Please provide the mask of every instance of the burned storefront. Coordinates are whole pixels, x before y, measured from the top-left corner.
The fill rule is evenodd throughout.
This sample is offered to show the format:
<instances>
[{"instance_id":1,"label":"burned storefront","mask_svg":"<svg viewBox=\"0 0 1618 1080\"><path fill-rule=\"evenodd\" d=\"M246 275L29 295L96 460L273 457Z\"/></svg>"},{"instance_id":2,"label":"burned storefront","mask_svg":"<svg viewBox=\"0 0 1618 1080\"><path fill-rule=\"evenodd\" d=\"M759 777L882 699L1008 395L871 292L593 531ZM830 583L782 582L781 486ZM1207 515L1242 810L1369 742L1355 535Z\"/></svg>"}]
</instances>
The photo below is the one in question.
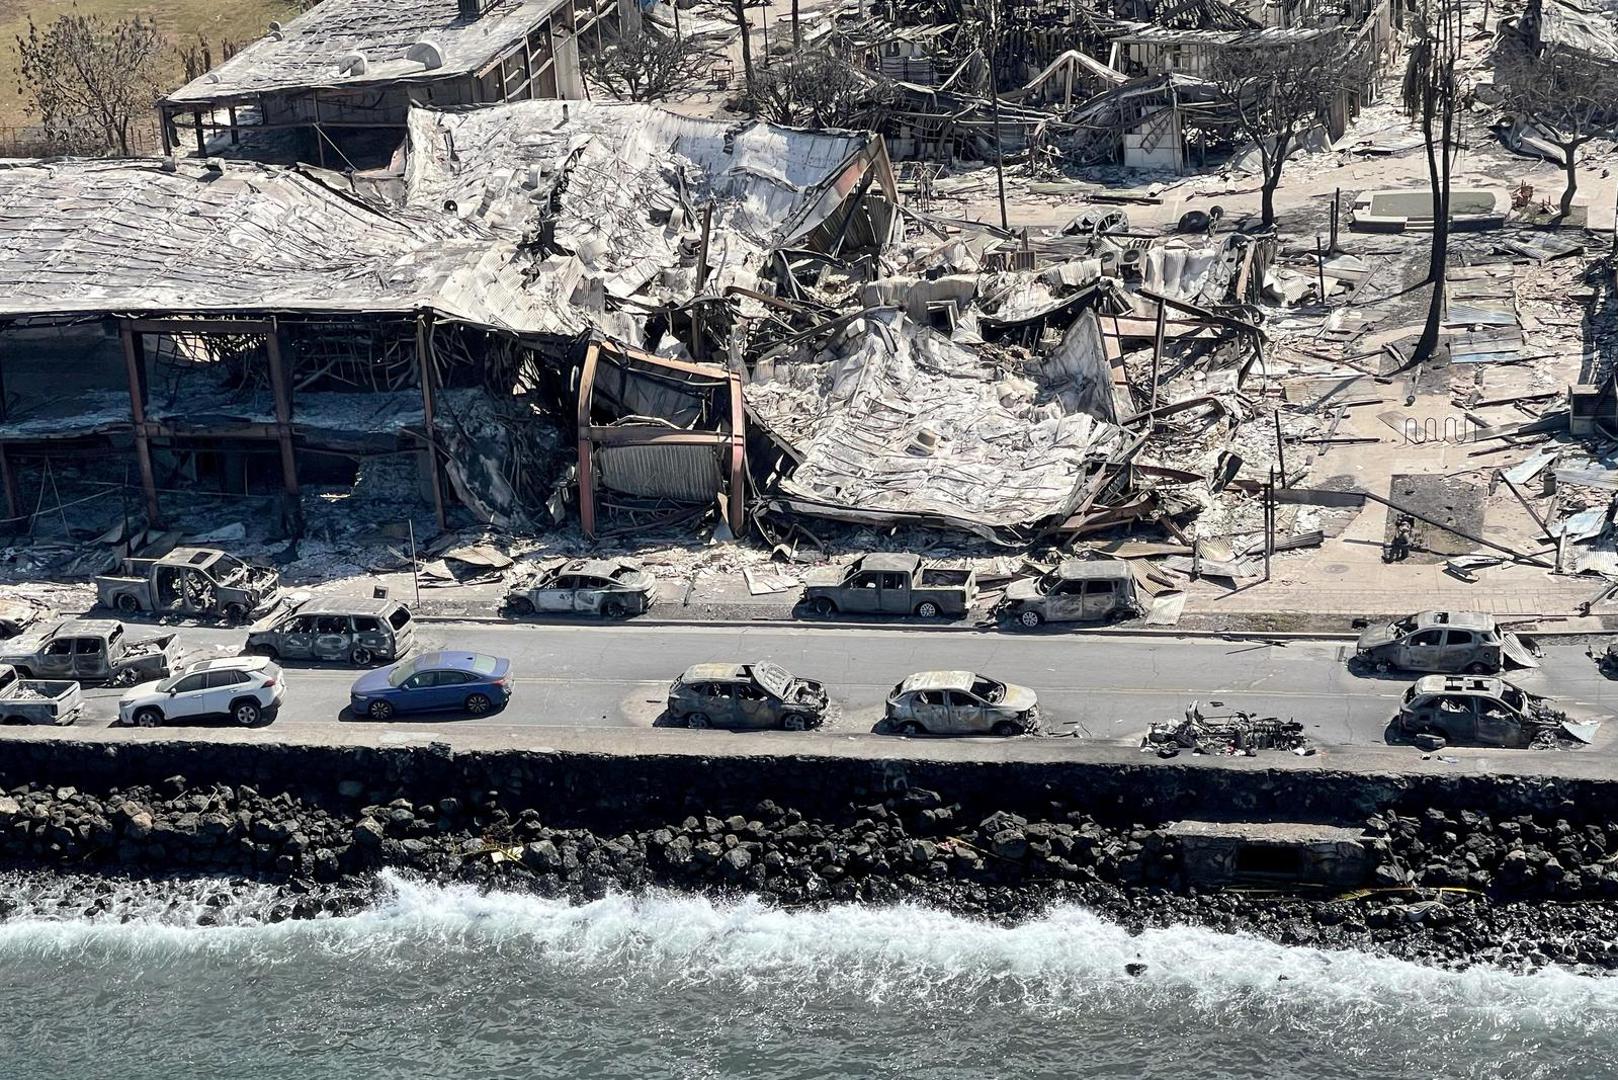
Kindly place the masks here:
<instances>
[{"instance_id":1,"label":"burned storefront","mask_svg":"<svg viewBox=\"0 0 1618 1080\"><path fill-rule=\"evenodd\" d=\"M553 420L533 405L570 338L546 333L522 293L511 247L466 222L373 204L323 177L280 167L175 161L19 163L0 169L0 410L0 475L12 528L123 533L173 522L199 501L220 500L245 518L295 536L320 489L356 494L380 483L376 499L402 518L418 503L442 522L457 508L482 520L510 519L542 507L553 478L529 473L516 446L559 446Z\"/></svg>"}]
</instances>

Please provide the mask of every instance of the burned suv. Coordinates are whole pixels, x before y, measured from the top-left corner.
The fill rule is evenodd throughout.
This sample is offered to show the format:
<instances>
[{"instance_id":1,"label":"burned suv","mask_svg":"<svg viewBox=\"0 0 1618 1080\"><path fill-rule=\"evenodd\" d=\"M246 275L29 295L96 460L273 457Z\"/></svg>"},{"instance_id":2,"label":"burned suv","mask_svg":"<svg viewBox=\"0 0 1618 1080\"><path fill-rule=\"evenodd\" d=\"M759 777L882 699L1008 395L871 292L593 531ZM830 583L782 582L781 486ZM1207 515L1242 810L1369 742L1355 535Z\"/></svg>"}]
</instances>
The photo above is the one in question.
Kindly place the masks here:
<instances>
[{"instance_id":1,"label":"burned suv","mask_svg":"<svg viewBox=\"0 0 1618 1080\"><path fill-rule=\"evenodd\" d=\"M1556 738L1563 734L1587 743L1594 729L1589 724L1569 724L1566 713L1552 708L1547 699L1534 695L1502 679L1482 677L1428 676L1418 680L1404 695L1396 723L1404 734L1435 734L1454 744L1514 748L1528 747L1544 733Z\"/></svg>"},{"instance_id":2,"label":"burned suv","mask_svg":"<svg viewBox=\"0 0 1618 1080\"><path fill-rule=\"evenodd\" d=\"M774 663L747 664L709 663L689 667L669 688L668 717L691 728L722 727L748 729L780 729L800 731L818 727L824 722L828 699L823 683L796 677Z\"/></svg>"},{"instance_id":3,"label":"burned suv","mask_svg":"<svg viewBox=\"0 0 1618 1080\"><path fill-rule=\"evenodd\" d=\"M344 662L365 667L377 661L394 661L406 655L414 643L414 624L410 611L402 602L386 599L307 599L286 610L278 611L250 627L245 651L275 659Z\"/></svg>"},{"instance_id":4,"label":"burned suv","mask_svg":"<svg viewBox=\"0 0 1618 1080\"><path fill-rule=\"evenodd\" d=\"M1495 674L1507 666L1538 667L1537 646L1533 641L1499 629L1492 615L1478 612L1423 611L1388 624L1372 626L1363 631L1356 644L1355 660L1382 673L1392 669L1439 673Z\"/></svg>"}]
</instances>

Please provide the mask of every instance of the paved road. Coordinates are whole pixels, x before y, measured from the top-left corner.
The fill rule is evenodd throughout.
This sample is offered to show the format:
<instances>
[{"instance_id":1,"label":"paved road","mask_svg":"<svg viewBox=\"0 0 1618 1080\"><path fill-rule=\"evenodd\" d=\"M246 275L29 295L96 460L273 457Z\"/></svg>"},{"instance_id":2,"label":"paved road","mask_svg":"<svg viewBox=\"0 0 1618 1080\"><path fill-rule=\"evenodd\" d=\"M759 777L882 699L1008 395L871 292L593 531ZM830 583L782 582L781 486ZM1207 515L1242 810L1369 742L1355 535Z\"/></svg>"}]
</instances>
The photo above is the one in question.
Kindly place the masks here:
<instances>
[{"instance_id":1,"label":"paved road","mask_svg":"<svg viewBox=\"0 0 1618 1080\"><path fill-rule=\"evenodd\" d=\"M1192 699L1302 720L1314 740L1323 745L1380 744L1408 677L1356 677L1344 665L1347 644L1312 642L1280 644L1144 637L848 628L705 628L590 624L579 627L472 623L421 625L422 648L450 646L510 656L517 674L513 701L503 712L482 721L459 717L398 718L388 727L421 730L443 725L512 724L573 727L650 727L660 718L670 678L695 662L768 659L828 685L834 707L825 735L869 733L892 686L913 671L938 668L970 669L1036 689L1050 729L1099 740L1134 743L1152 721L1178 717ZM1515 676L1524 687L1557 696L1572 713L1618 717L1618 683L1606 683L1579 647L1548 647L1543 670ZM345 714L353 669L288 665L287 702L277 726L305 730L341 724L380 726ZM240 631L185 627L180 633L189 658L236 651L243 637ZM92 691L83 725L103 726L115 716L118 691ZM1604 732L1594 751L1618 743L1618 736Z\"/></svg>"}]
</instances>

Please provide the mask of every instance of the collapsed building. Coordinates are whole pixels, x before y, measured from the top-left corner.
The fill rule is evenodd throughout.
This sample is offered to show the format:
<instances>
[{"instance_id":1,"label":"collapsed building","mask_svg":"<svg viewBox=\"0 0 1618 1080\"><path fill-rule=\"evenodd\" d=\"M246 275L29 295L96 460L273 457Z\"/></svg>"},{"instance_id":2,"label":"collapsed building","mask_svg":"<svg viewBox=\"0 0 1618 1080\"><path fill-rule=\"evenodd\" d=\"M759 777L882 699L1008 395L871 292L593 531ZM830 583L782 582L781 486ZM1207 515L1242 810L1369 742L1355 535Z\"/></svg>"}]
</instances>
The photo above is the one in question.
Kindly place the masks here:
<instances>
[{"instance_id":1,"label":"collapsed building","mask_svg":"<svg viewBox=\"0 0 1618 1080\"><path fill-rule=\"evenodd\" d=\"M586 97L580 66L580 40L591 31L599 38L602 20L617 16L614 0L323 0L284 25L272 22L268 34L158 102L164 153L181 150L282 163L308 161L335 168L367 168L387 163L401 144L411 106L460 107L538 98Z\"/></svg>"},{"instance_id":2,"label":"collapsed building","mask_svg":"<svg viewBox=\"0 0 1618 1080\"><path fill-rule=\"evenodd\" d=\"M818 30L818 39L873 80L865 123L886 135L895 160L985 160L1026 155L1053 167L1119 163L1132 168L1183 171L1210 146L1230 146L1240 135L1237 117L1210 79L1216 55L1329 41L1335 51L1366 56L1357 85L1342 87L1322 109L1321 121L1328 138L1340 138L1359 109L1376 99L1378 80L1393 43L1394 5L1388 0L1346 0L1332 5L1305 0L1237 6L1218 0L1178 0L1172 3L1055 3L1039 0L1007 6L993 26L986 7L973 3L882 3L844 15Z\"/></svg>"}]
</instances>

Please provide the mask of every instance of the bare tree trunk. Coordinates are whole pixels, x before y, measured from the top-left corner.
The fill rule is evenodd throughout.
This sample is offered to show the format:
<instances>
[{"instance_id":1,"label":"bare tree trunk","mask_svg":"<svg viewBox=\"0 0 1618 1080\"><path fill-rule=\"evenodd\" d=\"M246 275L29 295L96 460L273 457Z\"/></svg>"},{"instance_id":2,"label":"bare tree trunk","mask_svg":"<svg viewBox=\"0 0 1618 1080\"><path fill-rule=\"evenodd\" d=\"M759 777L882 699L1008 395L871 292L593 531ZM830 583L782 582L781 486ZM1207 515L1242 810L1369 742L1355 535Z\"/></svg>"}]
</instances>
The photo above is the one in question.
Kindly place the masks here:
<instances>
[{"instance_id":1,"label":"bare tree trunk","mask_svg":"<svg viewBox=\"0 0 1618 1080\"><path fill-rule=\"evenodd\" d=\"M750 25L745 9L745 0L732 0L734 13L740 32L744 74L748 88L749 112L756 114L756 109L751 103L751 89L755 79L750 38Z\"/></svg>"},{"instance_id":2,"label":"bare tree trunk","mask_svg":"<svg viewBox=\"0 0 1618 1080\"><path fill-rule=\"evenodd\" d=\"M795 52L802 48L799 17L800 11L800 0L792 0L791 7L791 20L793 47Z\"/></svg>"},{"instance_id":3,"label":"bare tree trunk","mask_svg":"<svg viewBox=\"0 0 1618 1080\"><path fill-rule=\"evenodd\" d=\"M1274 200L1274 195L1279 183L1279 170L1272 176L1267 176L1262 185L1261 192L1261 225L1266 228L1273 227L1275 223Z\"/></svg>"},{"instance_id":4,"label":"bare tree trunk","mask_svg":"<svg viewBox=\"0 0 1618 1080\"><path fill-rule=\"evenodd\" d=\"M1566 179L1566 185L1560 203L1559 218L1567 218L1572 210L1577 184L1577 172L1576 161L1578 149L1576 145L1570 144L1561 148L1564 156L1564 167Z\"/></svg>"}]
</instances>

